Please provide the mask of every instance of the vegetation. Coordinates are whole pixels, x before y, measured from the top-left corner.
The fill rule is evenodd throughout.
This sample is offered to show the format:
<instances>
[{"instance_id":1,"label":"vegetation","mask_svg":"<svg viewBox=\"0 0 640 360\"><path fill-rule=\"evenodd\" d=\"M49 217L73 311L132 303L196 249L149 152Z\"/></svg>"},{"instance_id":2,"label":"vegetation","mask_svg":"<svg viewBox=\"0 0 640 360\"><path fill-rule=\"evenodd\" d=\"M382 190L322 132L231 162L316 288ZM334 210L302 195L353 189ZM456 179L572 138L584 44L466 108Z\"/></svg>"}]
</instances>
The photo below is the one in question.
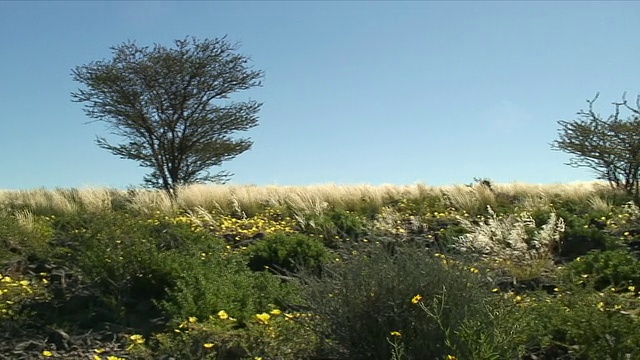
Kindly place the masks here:
<instances>
[{"instance_id":1,"label":"vegetation","mask_svg":"<svg viewBox=\"0 0 640 360\"><path fill-rule=\"evenodd\" d=\"M110 61L99 61L76 67L73 71L74 79L87 87L71 94L75 102L86 103L85 112L89 117L108 124L113 134L125 139L127 143L112 145L103 137L96 138L99 146L125 159L134 160L153 171L143 179L147 185L164 190L174 198L178 186L209 181L222 182L231 175L223 172L211 176L207 170L248 150L253 143L248 139L234 139L229 136L235 132L247 130L257 125L257 114L261 105L254 101L219 104L213 102L227 99L233 93L259 86L263 73L247 66L248 58L236 53L238 46L228 43L225 38L198 40L193 37L175 41L175 49L156 44L153 48L137 46L133 41L112 47L113 57Z\"/></svg>"},{"instance_id":2,"label":"vegetation","mask_svg":"<svg viewBox=\"0 0 640 360\"><path fill-rule=\"evenodd\" d=\"M640 324L637 310L640 303L640 210L626 193L599 183L539 186L520 184L481 183L439 188L418 185L401 187L387 186L246 187L197 185L181 188L173 202L163 190L61 189L0 192L0 355L14 359L54 358L131 359L525 359L627 359L640 357Z\"/></svg>"},{"instance_id":3,"label":"vegetation","mask_svg":"<svg viewBox=\"0 0 640 360\"><path fill-rule=\"evenodd\" d=\"M559 137L552 145L554 149L563 151L575 156L568 164L577 167L587 167L595 171L599 179L606 180L614 187L625 191L634 197L635 202L640 205L640 95L636 102L636 108L630 105L623 94L622 102L614 103L615 109L614 113L605 119L599 114L594 111L593 106L599 95L598 93L593 100L588 100L588 110L580 110L577 114L579 119L570 121L559 121L560 128ZM631 116L625 119L620 117L621 108L631 111Z\"/></svg>"}]
</instances>

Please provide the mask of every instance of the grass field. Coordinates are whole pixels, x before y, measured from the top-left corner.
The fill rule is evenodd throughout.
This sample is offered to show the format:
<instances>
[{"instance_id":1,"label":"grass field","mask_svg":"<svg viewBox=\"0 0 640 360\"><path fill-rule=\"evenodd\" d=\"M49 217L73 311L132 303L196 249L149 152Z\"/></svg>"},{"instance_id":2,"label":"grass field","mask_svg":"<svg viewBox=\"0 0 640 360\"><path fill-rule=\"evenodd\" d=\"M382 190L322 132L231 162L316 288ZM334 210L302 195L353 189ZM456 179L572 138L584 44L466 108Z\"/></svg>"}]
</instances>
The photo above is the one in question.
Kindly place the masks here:
<instances>
[{"instance_id":1,"label":"grass field","mask_svg":"<svg viewBox=\"0 0 640 360\"><path fill-rule=\"evenodd\" d=\"M0 359L64 358L69 359L576 359L640 359L640 327L637 319L640 285L640 209L626 196L599 182L548 185L479 183L434 188L426 185L321 185L298 187L274 186L191 186L181 189L175 202L159 191L135 189L121 190L101 188L0 191Z\"/></svg>"}]
</instances>

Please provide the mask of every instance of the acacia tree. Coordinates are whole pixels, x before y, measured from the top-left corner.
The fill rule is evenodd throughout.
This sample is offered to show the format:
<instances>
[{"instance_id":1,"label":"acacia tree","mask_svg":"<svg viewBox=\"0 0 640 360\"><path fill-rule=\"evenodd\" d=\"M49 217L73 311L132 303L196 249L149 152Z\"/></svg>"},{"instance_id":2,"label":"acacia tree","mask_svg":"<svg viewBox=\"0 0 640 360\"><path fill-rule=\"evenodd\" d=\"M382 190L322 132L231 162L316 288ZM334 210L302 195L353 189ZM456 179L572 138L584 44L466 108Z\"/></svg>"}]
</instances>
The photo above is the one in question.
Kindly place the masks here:
<instances>
[{"instance_id":1,"label":"acacia tree","mask_svg":"<svg viewBox=\"0 0 640 360\"><path fill-rule=\"evenodd\" d=\"M636 100L635 108L626 101L626 92L622 97L622 101L612 103L615 107L614 113L605 119L593 110L593 106L599 95L598 93L592 100L587 100L589 110L580 110L577 114L579 119L568 121L557 121L560 126L559 138L552 143L552 149L563 151L573 155L568 164L575 167L587 167L595 171L599 179L606 180L613 188L622 190L633 196L635 203L640 203L640 95ZM625 109L631 112L631 115L623 119L620 115L620 109Z\"/></svg>"},{"instance_id":2,"label":"acacia tree","mask_svg":"<svg viewBox=\"0 0 640 360\"><path fill-rule=\"evenodd\" d=\"M258 124L257 114L262 104L252 101L241 102L221 101L229 98L232 93L261 85L262 72L254 70L247 65L249 58L237 53L238 45L229 43L225 38L199 40L193 37L188 37L183 40L176 40L174 49L156 44L152 47L141 47L130 41L111 48L114 57L110 60L96 61L71 70L74 79L87 87L71 94L73 101L85 103L84 111L90 118L107 123L112 134L126 139L124 143L112 145L104 137L97 137L96 144L122 158L138 161L140 166L152 169L151 173L145 176L144 183L148 186L165 190L174 199L180 185L212 181L222 183L233 175L225 171L211 175L208 169L234 157L249 149L253 143L247 138L234 139L230 136L235 132L248 130Z\"/></svg>"}]
</instances>

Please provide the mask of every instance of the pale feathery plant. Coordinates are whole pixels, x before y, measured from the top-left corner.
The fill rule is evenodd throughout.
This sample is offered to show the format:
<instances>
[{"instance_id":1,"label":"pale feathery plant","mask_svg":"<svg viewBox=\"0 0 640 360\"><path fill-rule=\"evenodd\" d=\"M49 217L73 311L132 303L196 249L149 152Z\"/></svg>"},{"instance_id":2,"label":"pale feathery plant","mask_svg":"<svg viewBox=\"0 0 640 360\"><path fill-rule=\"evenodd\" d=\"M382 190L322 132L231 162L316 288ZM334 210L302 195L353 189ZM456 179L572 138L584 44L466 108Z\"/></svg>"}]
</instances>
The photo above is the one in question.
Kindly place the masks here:
<instances>
[{"instance_id":1,"label":"pale feathery plant","mask_svg":"<svg viewBox=\"0 0 640 360\"><path fill-rule=\"evenodd\" d=\"M14 215L17 222L22 228L28 231L32 231L35 227L35 219L33 214L30 210L26 209L21 209L23 210L18 210L14 212Z\"/></svg>"},{"instance_id":2,"label":"pale feathery plant","mask_svg":"<svg viewBox=\"0 0 640 360\"><path fill-rule=\"evenodd\" d=\"M100 212L107 211L111 210L112 206L112 193L109 189L105 187L106 188L89 188L81 189L79 193L80 197L82 200L85 208L90 211L95 212Z\"/></svg>"},{"instance_id":3,"label":"pale feathery plant","mask_svg":"<svg viewBox=\"0 0 640 360\"><path fill-rule=\"evenodd\" d=\"M272 200L281 204L295 204L294 208L304 212L315 203L325 202L332 206L343 206L356 207L364 201L370 203L370 209L381 208L388 201L402 197L413 199L424 199L430 197L440 197L454 207L461 210L481 210L487 205L494 206L495 194L485 187L477 185L471 188L461 185L435 187L422 184L406 185L343 185L327 184L325 185L295 186L207 185L191 185L180 187L176 202L172 202L163 192L151 189L141 189L130 191L87 188L81 189L61 189L1 190L0 195L0 205L13 210L25 208L38 215L70 213L91 209L97 210L108 207L114 196L128 197L127 204L138 210L146 212L160 211L166 214L175 213L180 207L186 210L198 206L209 208L212 201L227 205L231 197L235 197L243 208L257 208L261 203ZM513 183L509 184L493 184L492 188L497 193L510 194L520 198L529 195L551 198L559 197L584 201L595 192L607 186L601 182L584 182L580 183L546 185Z\"/></svg>"},{"instance_id":4,"label":"pale feathery plant","mask_svg":"<svg viewBox=\"0 0 640 360\"><path fill-rule=\"evenodd\" d=\"M452 207L459 210L463 210L469 213L473 213L487 206L496 206L496 197L492 190L485 186L478 184L471 186L462 186L444 187L442 190L443 196L448 206Z\"/></svg>"},{"instance_id":5,"label":"pale feathery plant","mask_svg":"<svg viewBox=\"0 0 640 360\"><path fill-rule=\"evenodd\" d=\"M293 217L303 231L316 231L321 230L326 233L326 229L323 229L321 225L316 222L317 219L321 218L329 207L329 203L318 198L314 199L308 197L306 202L299 198L295 200L291 199L287 199L287 203L291 210Z\"/></svg>"},{"instance_id":6,"label":"pale feathery plant","mask_svg":"<svg viewBox=\"0 0 640 360\"><path fill-rule=\"evenodd\" d=\"M241 220L246 220L247 216L244 210L242 209L238 200L236 197L232 197L230 201L231 208L234 216L238 216Z\"/></svg>"},{"instance_id":7,"label":"pale feathery plant","mask_svg":"<svg viewBox=\"0 0 640 360\"><path fill-rule=\"evenodd\" d=\"M425 226L422 216L416 215L403 215L393 208L388 206L386 206L381 208L380 212L375 217L371 225L371 230L375 233L383 235L406 236L407 231L418 232L423 229ZM398 228L404 230L404 232L399 232Z\"/></svg>"},{"instance_id":8,"label":"pale feathery plant","mask_svg":"<svg viewBox=\"0 0 640 360\"><path fill-rule=\"evenodd\" d=\"M592 210L597 211L607 212L610 211L613 206L611 202L599 196L594 195L591 195L587 198L587 202Z\"/></svg>"},{"instance_id":9,"label":"pale feathery plant","mask_svg":"<svg viewBox=\"0 0 640 360\"><path fill-rule=\"evenodd\" d=\"M540 192L533 194L527 194L523 196L516 202L517 206L529 211L544 210L552 210L551 202L544 192Z\"/></svg>"},{"instance_id":10,"label":"pale feathery plant","mask_svg":"<svg viewBox=\"0 0 640 360\"><path fill-rule=\"evenodd\" d=\"M191 223L203 229L211 229L215 231L219 231L220 230L217 222L213 214L202 207L199 206L194 208L187 210L185 215L188 217Z\"/></svg>"},{"instance_id":11,"label":"pale feathery plant","mask_svg":"<svg viewBox=\"0 0 640 360\"><path fill-rule=\"evenodd\" d=\"M177 204L171 200L170 196L165 191L148 189L139 189L130 193L131 201L131 205L132 209L145 213L150 213L158 211L166 215L177 213Z\"/></svg>"},{"instance_id":12,"label":"pale feathery plant","mask_svg":"<svg viewBox=\"0 0 640 360\"><path fill-rule=\"evenodd\" d=\"M458 245L461 250L482 254L488 258L496 259L526 261L538 258L542 255L549 255L554 247L559 245L560 235L565 229L564 220L552 211L548 222L539 229L536 228L535 221L526 210L518 214L509 214L505 216L498 216L491 207L487 206L488 217L485 222L474 224L469 220L462 217L458 217L459 224L469 232L458 238Z\"/></svg>"},{"instance_id":13,"label":"pale feathery plant","mask_svg":"<svg viewBox=\"0 0 640 360\"><path fill-rule=\"evenodd\" d=\"M447 205L452 207L458 210L463 210L472 213L479 209L480 205L478 198L474 194L473 189L467 187L459 186L453 187L444 187L442 190L442 196L447 204Z\"/></svg>"}]
</instances>

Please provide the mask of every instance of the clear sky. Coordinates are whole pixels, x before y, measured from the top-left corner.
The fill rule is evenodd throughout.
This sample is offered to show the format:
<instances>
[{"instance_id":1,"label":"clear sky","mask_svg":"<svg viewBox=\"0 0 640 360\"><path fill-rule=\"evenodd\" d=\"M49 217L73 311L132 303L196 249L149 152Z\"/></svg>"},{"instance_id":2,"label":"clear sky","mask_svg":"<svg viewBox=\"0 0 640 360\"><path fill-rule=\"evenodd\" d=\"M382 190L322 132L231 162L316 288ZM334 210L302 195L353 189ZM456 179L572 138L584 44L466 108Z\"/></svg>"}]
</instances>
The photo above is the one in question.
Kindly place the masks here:
<instances>
[{"instance_id":1,"label":"clear sky","mask_svg":"<svg viewBox=\"0 0 640 360\"><path fill-rule=\"evenodd\" d=\"M266 72L262 87L237 94L238 99L254 99L263 103L259 126L241 134L254 140L253 148L218 168L235 173L232 184L280 185L381 183L445 185L472 182L475 176L502 182L556 183L595 179L589 169L575 169L564 164L570 156L550 149L550 143L558 137L558 120L574 119L576 114L597 91L602 93L596 109L607 116L626 90L632 100L640 91L640 20L640 2L517 1L475 2L377 2L263 1L250 2L50 1L0 1L0 188L15 189L98 186L122 188L139 185L146 170L133 161L121 159L94 145L95 135L108 135L104 123L88 123L81 104L71 102L70 94L82 85L71 80L72 67L112 57L109 47L134 39L139 45L164 44L192 35L202 39L226 36L232 42L241 42L240 52L251 57L254 68Z\"/></svg>"}]
</instances>

